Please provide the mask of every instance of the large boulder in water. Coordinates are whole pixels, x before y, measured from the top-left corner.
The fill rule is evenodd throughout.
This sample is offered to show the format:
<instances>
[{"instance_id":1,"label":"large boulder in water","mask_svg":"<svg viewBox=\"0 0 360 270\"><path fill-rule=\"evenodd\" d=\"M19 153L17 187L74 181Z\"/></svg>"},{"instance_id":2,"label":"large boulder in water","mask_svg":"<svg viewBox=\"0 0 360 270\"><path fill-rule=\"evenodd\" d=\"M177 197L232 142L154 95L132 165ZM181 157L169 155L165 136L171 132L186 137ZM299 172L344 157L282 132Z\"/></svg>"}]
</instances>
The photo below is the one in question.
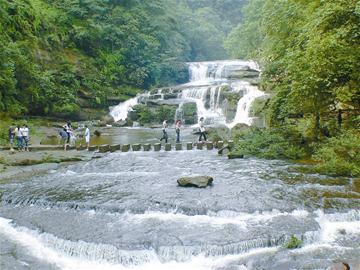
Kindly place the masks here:
<instances>
[{"instance_id":1,"label":"large boulder in water","mask_svg":"<svg viewBox=\"0 0 360 270\"><path fill-rule=\"evenodd\" d=\"M193 187L204 188L208 186L208 185L212 185L213 179L213 177L209 176L189 176L187 177L183 177L177 180L178 184L183 187Z\"/></svg>"},{"instance_id":2,"label":"large boulder in water","mask_svg":"<svg viewBox=\"0 0 360 270\"><path fill-rule=\"evenodd\" d=\"M114 118L110 115L108 114L101 117L101 123L104 125L109 124L113 124L114 122Z\"/></svg>"}]
</instances>

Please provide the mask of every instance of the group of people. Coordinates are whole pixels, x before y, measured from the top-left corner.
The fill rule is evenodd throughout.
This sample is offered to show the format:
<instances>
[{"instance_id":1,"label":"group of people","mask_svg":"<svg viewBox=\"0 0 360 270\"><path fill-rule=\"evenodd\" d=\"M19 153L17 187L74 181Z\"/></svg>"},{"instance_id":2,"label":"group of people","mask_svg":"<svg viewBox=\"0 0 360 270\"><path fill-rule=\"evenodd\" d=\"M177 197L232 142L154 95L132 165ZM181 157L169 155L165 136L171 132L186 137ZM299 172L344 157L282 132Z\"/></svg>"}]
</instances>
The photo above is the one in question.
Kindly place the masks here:
<instances>
[{"instance_id":1,"label":"group of people","mask_svg":"<svg viewBox=\"0 0 360 270\"><path fill-rule=\"evenodd\" d=\"M204 121L204 117L201 117L199 120L199 137L198 141L200 142L204 140L205 141L207 141L205 124ZM176 143L180 143L180 132L182 123L181 120L177 119L175 123L176 141ZM164 126L162 127L163 135L161 139L160 137L160 141L164 140L166 144L168 141L168 133L167 135L168 124L167 120L164 120L162 125Z\"/></svg>"},{"instance_id":2,"label":"group of people","mask_svg":"<svg viewBox=\"0 0 360 270\"><path fill-rule=\"evenodd\" d=\"M10 148L11 151L14 151L14 146L16 141L16 146L17 150L22 151L29 151L29 144L30 140L29 133L29 128L27 124L19 125L12 124L9 128L8 132L9 136L9 140Z\"/></svg>"},{"instance_id":3,"label":"group of people","mask_svg":"<svg viewBox=\"0 0 360 270\"><path fill-rule=\"evenodd\" d=\"M62 144L64 144L64 150L66 151L68 146L69 146L76 143L76 136L72 127L71 122L67 122L62 128L59 132ZM89 149L90 143L90 131L87 125L85 125L84 128L85 128L84 135L86 146L87 149Z\"/></svg>"}]
</instances>

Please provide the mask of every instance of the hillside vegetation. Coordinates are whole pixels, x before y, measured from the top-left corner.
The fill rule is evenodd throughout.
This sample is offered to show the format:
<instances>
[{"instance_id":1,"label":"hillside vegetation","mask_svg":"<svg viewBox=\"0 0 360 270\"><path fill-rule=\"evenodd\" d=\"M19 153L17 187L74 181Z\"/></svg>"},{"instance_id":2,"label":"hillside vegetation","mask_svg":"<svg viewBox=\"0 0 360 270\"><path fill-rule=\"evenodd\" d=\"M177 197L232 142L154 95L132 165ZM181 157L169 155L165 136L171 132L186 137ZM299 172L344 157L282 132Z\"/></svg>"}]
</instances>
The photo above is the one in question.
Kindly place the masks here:
<instances>
[{"instance_id":1,"label":"hillside vegetation","mask_svg":"<svg viewBox=\"0 0 360 270\"><path fill-rule=\"evenodd\" d=\"M233 57L257 59L263 65L262 88L271 94L271 100L263 108L269 127L266 131L252 130L253 135L246 134L238 135L240 139L247 138L253 143L238 142L238 150L268 157L283 157L296 159L310 157L319 162L318 171L333 174L360 176L360 147L359 143L360 109L360 2L356 0L312 1L251 0L244 8L244 21L232 30L226 41L226 48ZM257 151L252 145L260 145Z\"/></svg>"},{"instance_id":2,"label":"hillside vegetation","mask_svg":"<svg viewBox=\"0 0 360 270\"><path fill-rule=\"evenodd\" d=\"M82 108L103 108L115 104L151 87L187 81L188 73L184 62L228 57L222 45L225 36L240 20L242 0L209 0L205 1L185 0L154 0L150 1L130 0L18 0L11 1L0 0L0 112L15 116L26 114L35 115L48 115L72 117L78 114Z\"/></svg>"}]
</instances>

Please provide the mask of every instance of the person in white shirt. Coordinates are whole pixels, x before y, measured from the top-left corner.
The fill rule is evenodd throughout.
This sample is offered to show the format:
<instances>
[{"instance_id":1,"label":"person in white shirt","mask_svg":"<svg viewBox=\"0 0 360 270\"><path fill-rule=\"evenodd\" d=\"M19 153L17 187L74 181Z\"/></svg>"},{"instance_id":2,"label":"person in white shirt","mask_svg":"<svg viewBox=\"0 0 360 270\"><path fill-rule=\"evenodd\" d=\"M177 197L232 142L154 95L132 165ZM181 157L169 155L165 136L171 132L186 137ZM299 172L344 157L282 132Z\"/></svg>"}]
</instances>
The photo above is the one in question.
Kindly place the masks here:
<instances>
[{"instance_id":1,"label":"person in white shirt","mask_svg":"<svg viewBox=\"0 0 360 270\"><path fill-rule=\"evenodd\" d=\"M199 129L200 133L199 138L199 142L203 140L201 139L204 138L204 141L208 141L207 140L205 132L206 134L206 130L204 122L204 117L201 117L199 121Z\"/></svg>"},{"instance_id":2,"label":"person in white shirt","mask_svg":"<svg viewBox=\"0 0 360 270\"><path fill-rule=\"evenodd\" d=\"M161 137L160 141L165 140L165 143L169 142L168 141L167 127L168 128L167 120L164 120L163 123L163 129L162 127L163 134L162 139Z\"/></svg>"},{"instance_id":3,"label":"person in white shirt","mask_svg":"<svg viewBox=\"0 0 360 270\"><path fill-rule=\"evenodd\" d=\"M90 140L90 131L87 125L85 125L85 135L84 133L85 139L87 150L89 150Z\"/></svg>"},{"instance_id":4,"label":"person in white shirt","mask_svg":"<svg viewBox=\"0 0 360 270\"><path fill-rule=\"evenodd\" d=\"M23 150L23 141L22 132L22 128L20 128L20 125L18 125L15 130L15 135L17 142L17 149L19 150Z\"/></svg>"},{"instance_id":5,"label":"person in white shirt","mask_svg":"<svg viewBox=\"0 0 360 270\"><path fill-rule=\"evenodd\" d=\"M29 151L29 129L27 125L25 123L21 129L23 141L23 146L25 147L25 151Z\"/></svg>"}]
</instances>

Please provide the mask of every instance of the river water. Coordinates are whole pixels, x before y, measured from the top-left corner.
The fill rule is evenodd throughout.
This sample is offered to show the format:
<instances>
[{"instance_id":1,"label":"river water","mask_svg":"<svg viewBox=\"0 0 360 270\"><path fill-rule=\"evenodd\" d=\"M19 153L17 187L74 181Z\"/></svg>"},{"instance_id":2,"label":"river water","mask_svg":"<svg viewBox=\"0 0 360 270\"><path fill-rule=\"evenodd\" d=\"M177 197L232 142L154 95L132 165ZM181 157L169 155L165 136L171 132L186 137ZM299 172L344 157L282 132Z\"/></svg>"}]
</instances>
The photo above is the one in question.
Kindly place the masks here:
<instances>
[{"instance_id":1,"label":"river water","mask_svg":"<svg viewBox=\"0 0 360 270\"><path fill-rule=\"evenodd\" d=\"M294 165L281 161L269 161L250 158L231 160L217 155L216 151L194 150L192 151L111 153L99 159L71 165L28 179L20 179L0 184L1 199L0 212L0 269L106 269L187 269L191 270L214 269L218 270L253 269L324 269L340 260L348 262L356 269L360 252L360 213L359 194L352 190L353 179L340 179L314 175L305 175L289 170ZM213 186L203 189L177 187L176 179L187 175L210 175L214 177ZM283 247L293 234L303 241L301 248L290 250ZM328 194L323 199L318 194Z\"/></svg>"}]
</instances>

